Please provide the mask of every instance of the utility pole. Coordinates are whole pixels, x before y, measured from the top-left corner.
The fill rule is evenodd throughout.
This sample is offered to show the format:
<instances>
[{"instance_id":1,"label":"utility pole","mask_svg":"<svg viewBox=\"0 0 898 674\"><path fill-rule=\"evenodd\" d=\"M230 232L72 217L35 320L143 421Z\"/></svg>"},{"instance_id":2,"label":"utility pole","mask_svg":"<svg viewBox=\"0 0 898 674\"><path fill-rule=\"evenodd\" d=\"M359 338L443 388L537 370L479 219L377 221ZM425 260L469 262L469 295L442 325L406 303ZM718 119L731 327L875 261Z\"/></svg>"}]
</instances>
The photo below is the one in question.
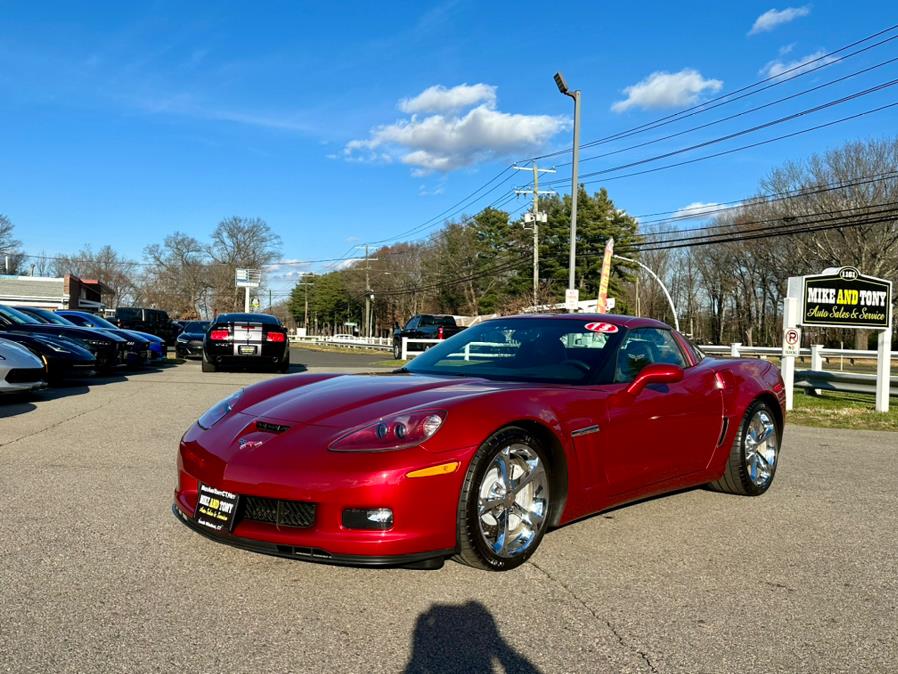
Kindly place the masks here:
<instances>
[{"instance_id":1,"label":"utility pole","mask_svg":"<svg viewBox=\"0 0 898 674\"><path fill-rule=\"evenodd\" d=\"M555 194L554 190L539 192L539 173L555 173L556 169L542 169L534 162L531 167L512 166L516 170L533 171L533 190L516 190L516 195L533 194L533 209L531 214L525 214L525 223L530 222L533 228L533 302L534 308L538 306L539 272L539 222L547 222L547 213L539 211L539 194Z\"/></svg>"},{"instance_id":2,"label":"utility pole","mask_svg":"<svg viewBox=\"0 0 898 674\"><path fill-rule=\"evenodd\" d=\"M304 289L304 317L303 326L308 336L310 323L309 316L309 306L308 287L314 283L312 281L304 280L308 277L314 277L314 272L302 272L301 274L302 278L299 283ZM317 324L315 332L317 333Z\"/></svg>"},{"instance_id":3,"label":"utility pole","mask_svg":"<svg viewBox=\"0 0 898 674\"><path fill-rule=\"evenodd\" d=\"M369 261L377 261L377 258L369 258L369 245L365 243L365 305L364 328L364 337L371 338L373 313L373 305L371 301L373 298L373 291L371 291L369 274L370 270Z\"/></svg>"}]
</instances>

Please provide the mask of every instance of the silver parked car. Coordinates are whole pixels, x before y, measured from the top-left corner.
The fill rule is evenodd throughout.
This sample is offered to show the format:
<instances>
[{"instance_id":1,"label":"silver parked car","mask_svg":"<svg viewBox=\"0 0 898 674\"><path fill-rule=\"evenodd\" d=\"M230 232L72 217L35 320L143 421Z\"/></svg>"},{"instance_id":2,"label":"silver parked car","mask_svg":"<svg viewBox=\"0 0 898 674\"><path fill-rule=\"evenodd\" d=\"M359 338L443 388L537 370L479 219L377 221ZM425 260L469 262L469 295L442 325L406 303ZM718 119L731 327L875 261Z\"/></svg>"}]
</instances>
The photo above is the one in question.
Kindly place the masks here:
<instances>
[{"instance_id":1,"label":"silver parked car","mask_svg":"<svg viewBox=\"0 0 898 674\"><path fill-rule=\"evenodd\" d=\"M29 350L15 342L0 338L0 393L16 393L37 390L46 386L46 372L43 362Z\"/></svg>"}]
</instances>

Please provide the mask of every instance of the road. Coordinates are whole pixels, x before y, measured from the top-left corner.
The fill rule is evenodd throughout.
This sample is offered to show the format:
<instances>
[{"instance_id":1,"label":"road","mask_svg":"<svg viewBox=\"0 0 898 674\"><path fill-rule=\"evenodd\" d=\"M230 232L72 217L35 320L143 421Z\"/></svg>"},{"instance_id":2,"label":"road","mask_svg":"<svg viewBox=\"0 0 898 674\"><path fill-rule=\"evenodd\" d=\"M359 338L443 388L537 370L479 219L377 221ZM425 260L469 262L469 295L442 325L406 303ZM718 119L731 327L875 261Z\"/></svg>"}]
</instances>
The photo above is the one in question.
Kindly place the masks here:
<instances>
[{"instance_id":1,"label":"road","mask_svg":"<svg viewBox=\"0 0 898 674\"><path fill-rule=\"evenodd\" d=\"M326 566L262 556L211 542L184 527L170 513L176 447L181 433L204 409L240 386L270 375L202 372L196 362L49 393L37 400L0 406L0 672L204 671L347 672L488 671L555 672L777 672L894 671L898 656L898 545L898 434L787 428L779 474L769 494L753 500L695 489L617 509L552 531L529 563L511 573L490 574L449 562L439 571L375 570ZM334 355L302 352L304 366L317 370ZM345 368L366 367L355 355L352 361L336 358Z\"/></svg>"}]
</instances>

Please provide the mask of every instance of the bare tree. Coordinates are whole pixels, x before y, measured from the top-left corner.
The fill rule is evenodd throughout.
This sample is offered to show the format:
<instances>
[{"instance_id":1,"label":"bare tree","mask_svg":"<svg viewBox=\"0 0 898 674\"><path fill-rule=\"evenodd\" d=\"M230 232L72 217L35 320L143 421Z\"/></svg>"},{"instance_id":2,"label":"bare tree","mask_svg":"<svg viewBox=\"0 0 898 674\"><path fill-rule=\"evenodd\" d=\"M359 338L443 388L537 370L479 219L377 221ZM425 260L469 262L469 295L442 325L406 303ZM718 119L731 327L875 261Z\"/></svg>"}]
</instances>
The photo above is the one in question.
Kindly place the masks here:
<instances>
[{"instance_id":1,"label":"bare tree","mask_svg":"<svg viewBox=\"0 0 898 674\"><path fill-rule=\"evenodd\" d=\"M261 269L278 259L280 252L281 240L262 219L234 216L222 220L213 232L210 243L205 250L211 259L210 276L214 293L214 308L216 312L236 310L241 305L240 294L234 283L236 269L240 268Z\"/></svg>"},{"instance_id":2,"label":"bare tree","mask_svg":"<svg viewBox=\"0 0 898 674\"><path fill-rule=\"evenodd\" d=\"M15 274L20 273L24 260L24 256L20 249L21 243L14 238L14 226L10 219L5 215L0 212L0 266L0 273L11 274Z\"/></svg>"},{"instance_id":3,"label":"bare tree","mask_svg":"<svg viewBox=\"0 0 898 674\"><path fill-rule=\"evenodd\" d=\"M138 265L118 253L110 245L105 245L95 253L89 245L73 255L62 255L55 258L52 265L53 273L58 276L71 274L83 279L95 279L100 281L112 290L112 306L121 306L134 301L136 293L136 279L138 272Z\"/></svg>"}]
</instances>

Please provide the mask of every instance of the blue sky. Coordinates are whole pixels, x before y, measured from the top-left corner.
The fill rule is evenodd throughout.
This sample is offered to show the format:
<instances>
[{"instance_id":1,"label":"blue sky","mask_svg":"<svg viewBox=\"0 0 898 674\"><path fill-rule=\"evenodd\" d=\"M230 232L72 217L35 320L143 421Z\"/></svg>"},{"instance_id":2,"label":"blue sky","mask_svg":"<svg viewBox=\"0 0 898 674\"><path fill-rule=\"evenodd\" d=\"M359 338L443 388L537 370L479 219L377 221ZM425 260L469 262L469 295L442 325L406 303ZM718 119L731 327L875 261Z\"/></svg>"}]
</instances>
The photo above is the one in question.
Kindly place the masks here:
<instances>
[{"instance_id":1,"label":"blue sky","mask_svg":"<svg viewBox=\"0 0 898 674\"><path fill-rule=\"evenodd\" d=\"M724 3L479 2L460 0L440 3L174 3L0 3L0 211L12 219L28 253L73 252L85 244L110 245L138 260L145 246L178 229L204 240L220 219L232 215L263 217L284 240L283 257L294 261L343 257L354 243L391 238L441 213L513 161L570 144L571 101L558 93L551 75L561 69L572 87L583 89L582 142L613 134L740 87L898 22L892 2L792 4ZM898 115L894 108L828 129L686 167L606 183L613 200L633 214L675 210L689 204L728 201L750 194L772 166L857 138L893 135ZM898 62L720 126L585 164L580 172L598 170L691 144L794 112L898 77ZM695 119L696 123L731 114L898 56L898 40ZM716 147L716 151L789 132L898 100L898 86ZM583 153L612 150L686 127L680 124ZM276 269L275 287L287 287L289 271L326 268L322 262ZM474 212L501 193L496 191L467 210ZM525 183L523 175L502 189Z\"/></svg>"}]
</instances>

